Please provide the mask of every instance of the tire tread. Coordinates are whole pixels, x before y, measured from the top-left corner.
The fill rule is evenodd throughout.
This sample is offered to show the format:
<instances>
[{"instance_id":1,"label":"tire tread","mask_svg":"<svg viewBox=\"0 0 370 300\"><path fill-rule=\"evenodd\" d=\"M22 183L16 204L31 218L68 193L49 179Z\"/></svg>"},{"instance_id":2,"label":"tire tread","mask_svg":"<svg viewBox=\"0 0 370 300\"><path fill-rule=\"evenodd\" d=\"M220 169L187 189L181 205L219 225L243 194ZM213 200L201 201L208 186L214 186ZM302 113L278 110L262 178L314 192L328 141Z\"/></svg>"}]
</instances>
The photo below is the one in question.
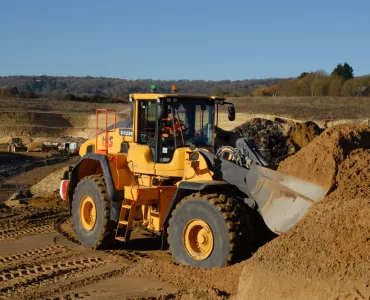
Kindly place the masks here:
<instances>
[{"instance_id":1,"label":"tire tread","mask_svg":"<svg viewBox=\"0 0 370 300\"><path fill-rule=\"evenodd\" d=\"M172 216L175 214L177 209L181 206L183 202L188 200L197 199L210 203L219 211L223 218L226 226L229 232L229 252L227 264L229 265L233 263L241 261L243 259L250 257L254 251L254 247L250 244L253 240L250 235L251 235L248 219L248 211L244 205L246 205L224 194L207 194L203 195L199 193L194 193L183 198L175 207L171 214L171 218L169 220L169 225L167 229L167 234L168 242L171 252L171 247L169 239L171 230L173 226Z\"/></svg>"},{"instance_id":2,"label":"tire tread","mask_svg":"<svg viewBox=\"0 0 370 300\"><path fill-rule=\"evenodd\" d=\"M96 249L100 249L108 247L112 242L112 240L115 228L115 222L110 220L110 201L106 187L105 180L103 174L97 175L92 175L84 177L78 184L75 190L75 195L78 190L79 185L88 180L92 181L98 191L102 197L103 201L104 213L103 228L100 234L97 243L91 248Z\"/></svg>"}]
</instances>

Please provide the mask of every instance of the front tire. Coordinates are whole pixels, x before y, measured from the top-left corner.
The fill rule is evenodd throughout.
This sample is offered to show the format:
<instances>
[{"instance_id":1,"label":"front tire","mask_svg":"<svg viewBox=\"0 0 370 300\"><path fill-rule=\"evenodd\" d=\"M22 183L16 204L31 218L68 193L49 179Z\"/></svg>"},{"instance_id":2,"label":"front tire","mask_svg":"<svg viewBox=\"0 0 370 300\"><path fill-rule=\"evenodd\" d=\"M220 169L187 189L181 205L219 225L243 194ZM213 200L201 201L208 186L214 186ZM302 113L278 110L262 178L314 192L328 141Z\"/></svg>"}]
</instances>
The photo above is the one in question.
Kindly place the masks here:
<instances>
[{"instance_id":1,"label":"front tire","mask_svg":"<svg viewBox=\"0 0 370 300\"><path fill-rule=\"evenodd\" d=\"M108 247L114 239L114 222L110 220L110 203L103 175L93 175L84 178L79 182L75 190L72 203L72 215L73 227L78 239L83 245L90 246L96 249Z\"/></svg>"},{"instance_id":2,"label":"front tire","mask_svg":"<svg viewBox=\"0 0 370 300\"><path fill-rule=\"evenodd\" d=\"M250 255L247 235L248 223L246 220L247 215L239 203L233 199L225 195L202 195L195 193L186 197L178 204L173 212L169 221L168 232L168 241L174 262L180 264L191 265L206 268L221 267L226 266L233 262L240 260L239 252L243 252L243 259Z\"/></svg>"}]
</instances>

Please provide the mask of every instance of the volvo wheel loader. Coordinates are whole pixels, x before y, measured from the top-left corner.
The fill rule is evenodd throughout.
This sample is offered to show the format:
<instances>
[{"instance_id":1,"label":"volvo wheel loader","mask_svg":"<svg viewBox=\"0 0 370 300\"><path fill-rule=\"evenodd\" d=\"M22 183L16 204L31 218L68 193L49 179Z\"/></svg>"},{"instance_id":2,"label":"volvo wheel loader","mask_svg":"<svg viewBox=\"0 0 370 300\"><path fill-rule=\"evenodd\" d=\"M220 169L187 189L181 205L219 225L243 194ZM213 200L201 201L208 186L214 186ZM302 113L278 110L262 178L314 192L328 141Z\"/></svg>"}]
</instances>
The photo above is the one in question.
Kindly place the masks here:
<instances>
[{"instance_id":1,"label":"volvo wheel loader","mask_svg":"<svg viewBox=\"0 0 370 300\"><path fill-rule=\"evenodd\" d=\"M114 240L128 243L134 222L140 222L142 226L167 239L175 263L198 266L208 268L223 266L249 256L260 244L263 227L276 234L287 231L303 217L308 207L322 199L327 192L317 185L271 170L251 139L245 138L238 139L235 147L225 146L214 152L215 129L218 121L218 112L221 106L228 106L229 121L235 120L235 107L220 97L177 94L176 90L174 94L130 94L131 118L117 123L115 111L110 109L97 109L97 137L84 143L80 149L80 160L65 175L60 188L61 197L69 202L75 233L82 244L95 248L105 248Z\"/></svg>"},{"instance_id":2,"label":"volvo wheel loader","mask_svg":"<svg viewBox=\"0 0 370 300\"><path fill-rule=\"evenodd\" d=\"M28 149L27 148L23 143L21 138L12 138L12 139L8 144L8 151L11 152L27 152Z\"/></svg>"}]
</instances>

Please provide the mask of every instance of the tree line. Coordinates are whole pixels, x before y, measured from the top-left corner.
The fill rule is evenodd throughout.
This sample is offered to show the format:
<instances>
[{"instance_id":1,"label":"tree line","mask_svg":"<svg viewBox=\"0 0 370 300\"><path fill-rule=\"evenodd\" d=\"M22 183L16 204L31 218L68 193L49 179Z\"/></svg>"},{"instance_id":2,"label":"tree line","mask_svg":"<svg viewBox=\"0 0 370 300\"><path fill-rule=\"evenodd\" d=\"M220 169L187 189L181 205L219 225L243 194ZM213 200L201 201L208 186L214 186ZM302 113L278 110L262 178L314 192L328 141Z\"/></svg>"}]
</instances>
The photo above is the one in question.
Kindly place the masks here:
<instances>
[{"instance_id":1,"label":"tree line","mask_svg":"<svg viewBox=\"0 0 370 300\"><path fill-rule=\"evenodd\" d=\"M128 95L132 93L142 93L151 92L151 84L156 84L158 88L158 93L171 93L171 86L177 85L180 93L188 93L215 94L223 96L250 96L255 88L265 85L272 85L278 82L280 78L262 79L238 80L234 81L226 80L218 81L196 80L162 80L144 79L130 80L114 78L98 77L84 76L86 77L55 77L54 76L12 76L0 77L0 88L17 87L19 92L33 92L39 97L54 97L58 98L69 97L73 94L76 98L92 95L101 95L112 99L117 98L123 95Z\"/></svg>"},{"instance_id":2,"label":"tree line","mask_svg":"<svg viewBox=\"0 0 370 300\"><path fill-rule=\"evenodd\" d=\"M196 80L160 80L146 79L128 80L124 79L86 76L82 77L76 77L70 76L66 77L42 76L8 76L0 77L0 97L12 97L32 99L37 98L48 98L62 100L93 102L118 102L127 101L129 94L150 92L151 84L156 84L158 88L157 93L171 93L171 85L177 85L180 93L210 94L228 97L251 96L352 96L370 96L370 76L353 77L353 69L348 63L338 64L329 75L324 71L304 72L296 78L283 79L277 78L242 80L231 81L227 80L218 81Z\"/></svg>"},{"instance_id":3,"label":"tree line","mask_svg":"<svg viewBox=\"0 0 370 300\"><path fill-rule=\"evenodd\" d=\"M253 90L253 96L313 96L311 97L320 96L370 96L370 75L366 76L354 77L353 72L353 68L347 63L337 65L330 75L323 71L309 72L304 72L296 78L286 79L282 79L276 84L268 86L262 86Z\"/></svg>"},{"instance_id":4,"label":"tree line","mask_svg":"<svg viewBox=\"0 0 370 300\"><path fill-rule=\"evenodd\" d=\"M36 93L32 91L19 91L17 87L4 87L0 89L0 97L7 98L37 99L44 98L52 99L57 100L62 100L77 101L95 103L117 103L128 102L128 95L111 95L110 97L99 94L86 94L82 95L78 94L77 95L70 93Z\"/></svg>"}]
</instances>

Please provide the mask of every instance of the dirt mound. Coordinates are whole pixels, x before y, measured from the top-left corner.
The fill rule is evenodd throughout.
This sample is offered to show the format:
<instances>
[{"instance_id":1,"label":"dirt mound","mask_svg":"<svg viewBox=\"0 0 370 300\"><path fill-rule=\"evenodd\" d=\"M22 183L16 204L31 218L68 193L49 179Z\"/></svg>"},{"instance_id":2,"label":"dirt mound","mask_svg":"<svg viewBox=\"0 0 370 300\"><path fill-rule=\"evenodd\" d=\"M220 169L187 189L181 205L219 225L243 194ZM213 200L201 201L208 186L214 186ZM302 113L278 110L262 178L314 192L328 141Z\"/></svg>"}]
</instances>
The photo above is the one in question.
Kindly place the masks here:
<instances>
[{"instance_id":1,"label":"dirt mound","mask_svg":"<svg viewBox=\"0 0 370 300\"><path fill-rule=\"evenodd\" d=\"M28 151L41 151L42 149L42 143L40 142L33 142L27 145Z\"/></svg>"},{"instance_id":2,"label":"dirt mound","mask_svg":"<svg viewBox=\"0 0 370 300\"><path fill-rule=\"evenodd\" d=\"M330 189L334 187L335 183L335 177L338 170L338 166L342 163L352 150L359 148L370 148L370 128L364 125L354 125L350 126L341 126L333 127L327 130L305 147L293 156L289 157L280 163L278 170L280 171L320 185L325 188Z\"/></svg>"},{"instance_id":3,"label":"dirt mound","mask_svg":"<svg viewBox=\"0 0 370 300\"><path fill-rule=\"evenodd\" d=\"M54 172L46 177L38 183L34 185L30 188L30 191L34 198L40 197L43 198L52 198L59 190L61 178L62 178L64 173L68 168L69 167L64 167Z\"/></svg>"},{"instance_id":4,"label":"dirt mound","mask_svg":"<svg viewBox=\"0 0 370 300\"><path fill-rule=\"evenodd\" d=\"M342 128L338 131L329 131L329 135L324 135L312 143L317 146L317 151L322 150L323 144L327 146L325 153L335 161L338 173L335 178L337 189L329 195L322 201L311 208L303 220L289 232L281 235L273 241L259 250L253 258L246 262L240 279L238 299L366 299L370 298L370 279L368 275L370 270L370 150L355 150L345 159L346 153L356 145L363 145L361 138L366 131L350 129L346 130ZM312 153L311 162L318 162L316 153ZM316 147L306 146L312 152ZM330 135L334 141L328 144ZM299 152L295 158L302 157ZM334 155L329 150L336 150Z\"/></svg>"},{"instance_id":5,"label":"dirt mound","mask_svg":"<svg viewBox=\"0 0 370 300\"><path fill-rule=\"evenodd\" d=\"M273 121L259 118L255 118L235 128L234 131L241 136L252 138L255 142L260 151L267 161L272 164L275 164L278 159L279 158L284 156L295 151L294 145L290 141L289 137L286 133L284 128L280 122Z\"/></svg>"},{"instance_id":6,"label":"dirt mound","mask_svg":"<svg viewBox=\"0 0 370 300\"><path fill-rule=\"evenodd\" d=\"M298 123L290 122L290 127L288 133L291 142L292 142L296 149L300 149L305 146L309 144L315 137L321 134L323 130L315 123L310 121L309 121L302 123Z\"/></svg>"},{"instance_id":7,"label":"dirt mound","mask_svg":"<svg viewBox=\"0 0 370 300\"><path fill-rule=\"evenodd\" d=\"M284 157L295 152L308 144L323 131L319 126L313 122L306 122L300 123L275 117L274 121L260 118L254 118L235 128L233 133L239 136L245 136L254 139L260 151L269 163L276 164ZM224 131L220 133L222 134L216 133L231 145L230 140L236 140L235 136L231 135L227 136Z\"/></svg>"},{"instance_id":8,"label":"dirt mound","mask_svg":"<svg viewBox=\"0 0 370 300\"><path fill-rule=\"evenodd\" d=\"M49 141L47 140L52 140L52 143L61 143L55 140L60 140L60 138L51 138L53 139L47 138L36 138L34 141L27 146L29 151L43 151L43 143ZM57 151L54 149L50 151Z\"/></svg>"}]
</instances>

